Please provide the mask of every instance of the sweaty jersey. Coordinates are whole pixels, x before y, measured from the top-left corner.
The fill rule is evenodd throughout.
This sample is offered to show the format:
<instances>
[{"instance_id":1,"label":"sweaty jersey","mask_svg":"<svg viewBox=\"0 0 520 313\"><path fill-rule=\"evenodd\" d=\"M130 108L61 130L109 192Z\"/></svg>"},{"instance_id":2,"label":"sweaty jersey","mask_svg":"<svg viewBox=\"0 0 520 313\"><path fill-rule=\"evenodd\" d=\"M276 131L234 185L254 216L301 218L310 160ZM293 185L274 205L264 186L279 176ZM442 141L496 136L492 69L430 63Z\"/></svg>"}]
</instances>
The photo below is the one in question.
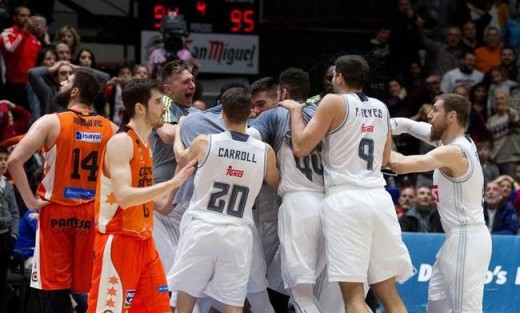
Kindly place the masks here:
<instances>
[{"instance_id":1,"label":"sweaty jersey","mask_svg":"<svg viewBox=\"0 0 520 313\"><path fill-rule=\"evenodd\" d=\"M325 183L326 188L342 185L354 185L364 187L383 187L386 183L380 170L383 162L383 153L389 130L389 115L386 105L376 99L367 97L362 93L342 94L347 109L345 117L338 127L327 134L323 141L323 159Z\"/></svg>"},{"instance_id":2,"label":"sweaty jersey","mask_svg":"<svg viewBox=\"0 0 520 313\"><path fill-rule=\"evenodd\" d=\"M44 148L45 163L44 168L44 177L38 187L37 192L40 197L54 203L65 205L74 205L94 201L98 171L103 150L113 133L111 122L107 119L91 112L82 112L68 111L57 114L60 125L60 132L53 146Z\"/></svg>"},{"instance_id":3,"label":"sweaty jersey","mask_svg":"<svg viewBox=\"0 0 520 313\"><path fill-rule=\"evenodd\" d=\"M142 239L146 239L150 237L152 233L153 223L153 202L151 201L130 207L124 210L118 204L113 191L112 180L104 174L102 162L101 166L101 176L97 187L96 204L96 222L99 232L106 234L116 234L133 236ZM128 126L124 126L120 131L126 132L133 142L133 156L130 162L131 173L132 177L131 186L136 188L152 186L153 176L153 164L151 154L148 146L144 143L136 132Z\"/></svg>"},{"instance_id":4,"label":"sweaty jersey","mask_svg":"<svg viewBox=\"0 0 520 313\"><path fill-rule=\"evenodd\" d=\"M435 169L433 176L433 181L434 185L432 191L439 213L441 217L441 221L445 230L456 227L479 224L485 225L482 203L483 199L484 178L476 147L472 140L466 136L460 136L453 140L449 145L455 145L461 148L466 156L469 164L466 173L459 177L450 177L445 175L441 169Z\"/></svg>"},{"instance_id":5,"label":"sweaty jersey","mask_svg":"<svg viewBox=\"0 0 520 313\"><path fill-rule=\"evenodd\" d=\"M250 127L256 128L261 135L264 141L272 146L277 156L277 162L280 169L280 182L278 190L278 194L282 196L287 192L305 191L324 192L323 166L322 164L321 143L307 156L300 158L295 157L292 151L291 137L290 118L289 111L283 108L276 108L262 113L261 115L250 123ZM315 113L317 106L314 104L307 104L303 109L303 117L306 125Z\"/></svg>"},{"instance_id":6,"label":"sweaty jersey","mask_svg":"<svg viewBox=\"0 0 520 313\"><path fill-rule=\"evenodd\" d=\"M222 133L208 136L208 150L204 159L199 165L195 175L194 184L195 188L191 202L186 214L214 224L245 224L254 225L252 213L252 207L262 185L266 170L267 150L266 144L245 134L226 131Z\"/></svg>"}]
</instances>

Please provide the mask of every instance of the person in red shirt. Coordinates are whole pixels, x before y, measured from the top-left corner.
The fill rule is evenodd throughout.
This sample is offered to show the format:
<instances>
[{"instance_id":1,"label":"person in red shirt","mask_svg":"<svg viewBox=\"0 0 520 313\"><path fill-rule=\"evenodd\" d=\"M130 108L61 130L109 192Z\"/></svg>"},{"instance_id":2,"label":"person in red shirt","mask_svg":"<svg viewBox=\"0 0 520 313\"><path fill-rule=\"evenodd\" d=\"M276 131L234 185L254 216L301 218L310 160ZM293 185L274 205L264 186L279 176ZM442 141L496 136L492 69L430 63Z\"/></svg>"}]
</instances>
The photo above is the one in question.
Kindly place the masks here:
<instances>
[{"instance_id":1,"label":"person in red shirt","mask_svg":"<svg viewBox=\"0 0 520 313\"><path fill-rule=\"evenodd\" d=\"M0 100L0 147L4 141L11 138L24 133L27 131L31 117L30 112L24 108L20 106L15 104L8 100Z\"/></svg>"},{"instance_id":2,"label":"person in red shirt","mask_svg":"<svg viewBox=\"0 0 520 313\"><path fill-rule=\"evenodd\" d=\"M14 9L13 15L14 25L4 30L0 35L0 49L3 55L5 63L5 75L6 79L5 90L5 95L7 99L28 109L28 101L26 89L25 89L28 82L28 70L36 65L37 57L41 49L41 45L37 37L38 31L41 28L42 18L30 18L31 12L27 7L20 6Z\"/></svg>"}]
</instances>

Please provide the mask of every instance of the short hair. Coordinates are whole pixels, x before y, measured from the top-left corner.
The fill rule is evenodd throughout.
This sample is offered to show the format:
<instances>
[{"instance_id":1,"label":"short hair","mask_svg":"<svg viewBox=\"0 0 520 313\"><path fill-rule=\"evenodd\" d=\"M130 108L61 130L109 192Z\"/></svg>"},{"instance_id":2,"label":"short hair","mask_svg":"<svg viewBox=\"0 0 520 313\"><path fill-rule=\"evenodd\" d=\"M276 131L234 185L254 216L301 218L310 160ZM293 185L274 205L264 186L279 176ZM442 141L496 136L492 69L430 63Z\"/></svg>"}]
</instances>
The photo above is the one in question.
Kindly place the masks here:
<instances>
[{"instance_id":1,"label":"short hair","mask_svg":"<svg viewBox=\"0 0 520 313\"><path fill-rule=\"evenodd\" d=\"M221 102L223 94L228 90L232 88L241 88L248 92L250 92L249 89L249 87L241 83L237 82L232 82L222 85L222 86L217 97L215 102L217 103Z\"/></svg>"},{"instance_id":2,"label":"short hair","mask_svg":"<svg viewBox=\"0 0 520 313\"><path fill-rule=\"evenodd\" d=\"M74 78L72 88L77 87L80 91L80 102L86 104L91 104L96 97L100 94L101 90L101 86L96 76L92 70L87 68L77 68L73 70Z\"/></svg>"},{"instance_id":3,"label":"short hair","mask_svg":"<svg viewBox=\"0 0 520 313\"><path fill-rule=\"evenodd\" d=\"M289 93L294 100L304 100L308 98L310 91L310 83L309 74L305 71L299 68L288 68L280 73L279 79L279 83L280 89L286 88Z\"/></svg>"},{"instance_id":4,"label":"short hair","mask_svg":"<svg viewBox=\"0 0 520 313\"><path fill-rule=\"evenodd\" d=\"M184 71L184 70L188 70L191 74L192 70L192 67L187 63L180 60L176 60L169 62L162 67L161 72L161 76L163 83L167 83L166 82L172 75L180 73Z\"/></svg>"},{"instance_id":5,"label":"short hair","mask_svg":"<svg viewBox=\"0 0 520 313\"><path fill-rule=\"evenodd\" d=\"M0 154L5 154L9 155L9 151L6 147L2 146L0 146Z\"/></svg>"},{"instance_id":6,"label":"short hair","mask_svg":"<svg viewBox=\"0 0 520 313\"><path fill-rule=\"evenodd\" d=\"M22 6L18 6L14 8L12 16L14 17L15 16L19 14L21 10L26 9L30 11L30 9L26 6L20 5Z\"/></svg>"},{"instance_id":7,"label":"short hair","mask_svg":"<svg viewBox=\"0 0 520 313\"><path fill-rule=\"evenodd\" d=\"M253 96L258 93L260 92L264 92L265 91L269 97L273 98L277 98L278 81L273 77L268 76L257 80L252 83L251 86L251 93Z\"/></svg>"},{"instance_id":8,"label":"short hair","mask_svg":"<svg viewBox=\"0 0 520 313\"><path fill-rule=\"evenodd\" d=\"M442 94L436 97L435 100L442 100L444 109L446 113L453 111L457 112L457 121L460 126L465 127L467 126L469 120L469 116L471 108L471 104L467 99L460 95L453 93L445 93L447 94Z\"/></svg>"},{"instance_id":9,"label":"short hair","mask_svg":"<svg viewBox=\"0 0 520 313\"><path fill-rule=\"evenodd\" d=\"M365 85L368 79L370 71L370 68L367 62L362 56L358 55L345 55L337 58L335 62L335 71L343 76L346 85L356 88L363 88Z\"/></svg>"},{"instance_id":10,"label":"short hair","mask_svg":"<svg viewBox=\"0 0 520 313\"><path fill-rule=\"evenodd\" d=\"M74 63L74 64L79 65L80 57L83 52L87 52L90 54L92 62L91 67L91 68L95 68L96 66L96 61L95 56L92 50L85 48L83 48L79 50L75 58Z\"/></svg>"},{"instance_id":11,"label":"short hair","mask_svg":"<svg viewBox=\"0 0 520 313\"><path fill-rule=\"evenodd\" d=\"M151 91L154 89L161 91L161 87L158 81L151 79L132 79L126 86L122 93L122 99L127 113L129 118L133 118L135 115L135 105L140 102L143 106L148 107L148 102L151 96Z\"/></svg>"},{"instance_id":12,"label":"short hair","mask_svg":"<svg viewBox=\"0 0 520 313\"><path fill-rule=\"evenodd\" d=\"M249 117L251 113L251 95L246 89L242 88L233 87L224 92L222 96L222 109L228 121L233 124L237 124L241 123L246 122Z\"/></svg>"}]
</instances>

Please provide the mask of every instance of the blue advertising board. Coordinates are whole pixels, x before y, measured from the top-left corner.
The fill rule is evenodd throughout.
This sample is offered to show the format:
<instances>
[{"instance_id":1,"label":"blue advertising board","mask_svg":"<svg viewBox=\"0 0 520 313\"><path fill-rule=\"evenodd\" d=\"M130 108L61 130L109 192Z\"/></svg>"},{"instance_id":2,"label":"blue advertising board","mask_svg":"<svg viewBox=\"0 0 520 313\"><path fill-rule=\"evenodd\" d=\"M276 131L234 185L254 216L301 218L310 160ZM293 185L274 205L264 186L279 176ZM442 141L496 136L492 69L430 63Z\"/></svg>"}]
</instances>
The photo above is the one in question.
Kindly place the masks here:
<instances>
[{"instance_id":1,"label":"blue advertising board","mask_svg":"<svg viewBox=\"0 0 520 313\"><path fill-rule=\"evenodd\" d=\"M486 279L484 291L484 313L520 312L520 236L494 235L492 239L492 255ZM406 281L402 281L397 284L399 292L407 308L409 313L422 313L426 312L428 285L436 255L445 238L444 234L407 233L403 233L403 239L409 250L414 268L414 275Z\"/></svg>"}]
</instances>

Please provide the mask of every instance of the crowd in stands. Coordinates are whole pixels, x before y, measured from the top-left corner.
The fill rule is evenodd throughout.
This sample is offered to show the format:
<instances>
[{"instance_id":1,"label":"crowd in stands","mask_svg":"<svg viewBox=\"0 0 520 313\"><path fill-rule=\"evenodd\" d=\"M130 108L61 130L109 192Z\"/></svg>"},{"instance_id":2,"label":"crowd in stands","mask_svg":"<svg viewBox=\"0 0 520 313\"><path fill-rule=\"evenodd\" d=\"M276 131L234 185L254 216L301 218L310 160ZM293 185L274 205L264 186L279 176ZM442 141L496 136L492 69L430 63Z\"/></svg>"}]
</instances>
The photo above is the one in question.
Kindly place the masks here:
<instances>
[{"instance_id":1,"label":"crowd in stands","mask_svg":"<svg viewBox=\"0 0 520 313\"><path fill-rule=\"evenodd\" d=\"M484 210L487 226L492 234L518 234L520 211L520 76L518 72L520 48L520 1L480 0L415 0L395 0L395 10L378 26L369 42L360 44L373 72L367 94L378 98L386 104L392 117L405 117L427 122L435 97L443 93L456 93L468 98L472 106L467 134L476 144L485 179L484 193L485 197ZM3 287L9 260L4 258L4 252L16 249L28 259L31 255L28 249L34 242L37 213L27 210L20 200L14 201L15 190L6 178L8 149L14 145L35 120L46 114L64 111L66 109L53 102L61 83L78 67L92 68L104 90L92 104L93 110L120 125L125 122L125 109L121 95L127 83L132 79L149 78L150 65L122 65L114 77L96 68L96 57L92 51L82 47L78 30L64 24L51 37L44 17L32 14L28 7L9 8L11 24L0 33L0 45L3 77L0 86L0 183L0 287ZM389 188L396 194L396 213L403 231L416 232L443 232L435 202L431 173L388 177ZM410 136L394 138L397 151L406 154L425 154L431 147ZM313 80L328 85L315 87L325 94L332 91L327 89L332 78L331 62L320 62L325 67ZM38 185L42 171L41 161L37 153L28 165L32 186Z\"/></svg>"}]
</instances>

